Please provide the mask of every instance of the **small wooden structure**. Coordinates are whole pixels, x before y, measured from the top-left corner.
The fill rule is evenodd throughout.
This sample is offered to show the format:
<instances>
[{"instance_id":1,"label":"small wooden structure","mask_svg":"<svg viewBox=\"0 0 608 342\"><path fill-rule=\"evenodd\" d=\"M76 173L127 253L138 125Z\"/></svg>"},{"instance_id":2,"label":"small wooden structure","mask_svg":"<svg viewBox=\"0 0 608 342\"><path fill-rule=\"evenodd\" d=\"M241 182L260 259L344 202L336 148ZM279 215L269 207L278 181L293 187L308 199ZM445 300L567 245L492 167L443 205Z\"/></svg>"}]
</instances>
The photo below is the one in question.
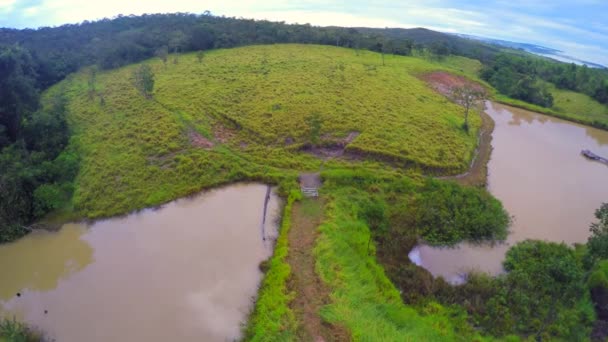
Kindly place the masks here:
<instances>
[{"instance_id":1,"label":"small wooden structure","mask_svg":"<svg viewBox=\"0 0 608 342\"><path fill-rule=\"evenodd\" d=\"M299 181L302 194L306 197L318 197L319 195L318 189L321 185L321 179L319 173L304 173L299 176Z\"/></svg>"},{"instance_id":2,"label":"small wooden structure","mask_svg":"<svg viewBox=\"0 0 608 342\"><path fill-rule=\"evenodd\" d=\"M601 162L607 165L608 165L608 159L602 157L594 153L589 150L582 150L581 153L583 156L587 158L592 160Z\"/></svg>"}]
</instances>

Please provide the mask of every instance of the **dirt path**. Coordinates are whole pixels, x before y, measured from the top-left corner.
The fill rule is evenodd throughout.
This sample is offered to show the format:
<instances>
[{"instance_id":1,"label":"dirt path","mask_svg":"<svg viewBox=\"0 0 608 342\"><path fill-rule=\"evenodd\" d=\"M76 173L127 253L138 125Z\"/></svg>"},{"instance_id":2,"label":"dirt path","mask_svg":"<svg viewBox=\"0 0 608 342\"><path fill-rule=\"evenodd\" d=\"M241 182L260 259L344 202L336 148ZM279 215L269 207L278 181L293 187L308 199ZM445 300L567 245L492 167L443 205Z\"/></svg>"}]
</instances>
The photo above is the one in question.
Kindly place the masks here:
<instances>
[{"instance_id":1,"label":"dirt path","mask_svg":"<svg viewBox=\"0 0 608 342\"><path fill-rule=\"evenodd\" d=\"M317 228L323 220L323 200L305 199L294 204L292 214L292 225L289 232L289 252L287 260L292 270L292 275L289 282L289 288L295 292L296 296L291 305L300 324L299 338L303 341L350 341L347 331L339 327L323 322L319 314L319 309L329 302L330 289L319 279L315 271L315 261L313 250L318 233Z\"/></svg>"}]
</instances>

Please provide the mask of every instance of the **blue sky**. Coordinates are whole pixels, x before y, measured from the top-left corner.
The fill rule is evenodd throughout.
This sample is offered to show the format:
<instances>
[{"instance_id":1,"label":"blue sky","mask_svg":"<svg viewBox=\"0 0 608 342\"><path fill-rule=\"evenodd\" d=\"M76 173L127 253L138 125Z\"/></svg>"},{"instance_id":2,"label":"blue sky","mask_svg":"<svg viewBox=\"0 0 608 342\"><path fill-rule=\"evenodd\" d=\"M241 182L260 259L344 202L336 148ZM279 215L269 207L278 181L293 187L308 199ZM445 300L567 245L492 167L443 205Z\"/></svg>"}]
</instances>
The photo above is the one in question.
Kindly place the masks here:
<instances>
[{"instance_id":1,"label":"blue sky","mask_svg":"<svg viewBox=\"0 0 608 342\"><path fill-rule=\"evenodd\" d=\"M204 1L172 0L140 0L136 1L118 0L0 0L0 27L32 28L73 23L118 15L166 12L186 12L201 13L207 9L214 14L250 18L283 21L290 23L307 23L324 26L328 25L382 27L424 27L446 32L462 33L541 45L558 49L569 55L608 66L608 0L556 0L552 1L538 0L504 0L492 1L470 0L384 1L358 1L313 0L301 1L275 0L258 1L246 0L208 0Z\"/></svg>"}]
</instances>

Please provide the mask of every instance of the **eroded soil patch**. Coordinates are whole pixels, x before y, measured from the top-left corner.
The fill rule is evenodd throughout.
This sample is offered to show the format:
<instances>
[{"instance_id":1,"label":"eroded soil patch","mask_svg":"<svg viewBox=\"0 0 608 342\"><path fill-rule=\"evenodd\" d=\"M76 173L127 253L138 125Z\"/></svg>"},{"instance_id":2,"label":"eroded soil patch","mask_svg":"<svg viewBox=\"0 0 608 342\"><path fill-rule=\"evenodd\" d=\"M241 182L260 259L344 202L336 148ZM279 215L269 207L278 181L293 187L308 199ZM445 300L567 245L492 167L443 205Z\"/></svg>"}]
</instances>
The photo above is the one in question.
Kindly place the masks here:
<instances>
[{"instance_id":1,"label":"eroded soil patch","mask_svg":"<svg viewBox=\"0 0 608 342\"><path fill-rule=\"evenodd\" d=\"M454 88L465 86L465 85L479 91L485 92L486 89L481 85L462 76L455 75L447 72L439 71L438 72L434 72L423 75L421 78L435 90L440 93L444 95L449 97L452 93Z\"/></svg>"},{"instance_id":2,"label":"eroded soil patch","mask_svg":"<svg viewBox=\"0 0 608 342\"><path fill-rule=\"evenodd\" d=\"M192 146L198 147L200 148L209 149L213 147L214 143L210 140L204 137L199 133L193 130L190 130L188 134L189 139Z\"/></svg>"},{"instance_id":3,"label":"eroded soil patch","mask_svg":"<svg viewBox=\"0 0 608 342\"><path fill-rule=\"evenodd\" d=\"M360 135L360 133L355 131L351 131L346 137L340 138L335 138L330 135L326 135L322 136L322 143L318 146L305 145L302 148L303 151L310 154L322 159L327 159L343 157L345 154L346 148L354 139Z\"/></svg>"}]
</instances>

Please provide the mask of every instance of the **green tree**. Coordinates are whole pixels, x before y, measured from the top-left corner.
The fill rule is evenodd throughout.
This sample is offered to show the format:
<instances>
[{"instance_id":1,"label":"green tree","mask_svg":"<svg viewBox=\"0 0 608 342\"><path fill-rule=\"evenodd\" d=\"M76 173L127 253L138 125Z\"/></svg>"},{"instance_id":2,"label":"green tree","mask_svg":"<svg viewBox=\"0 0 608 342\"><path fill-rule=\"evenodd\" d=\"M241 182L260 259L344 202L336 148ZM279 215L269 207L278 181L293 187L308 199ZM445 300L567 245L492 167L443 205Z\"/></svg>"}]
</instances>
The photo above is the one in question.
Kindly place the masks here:
<instances>
[{"instance_id":1,"label":"green tree","mask_svg":"<svg viewBox=\"0 0 608 342\"><path fill-rule=\"evenodd\" d=\"M598 261L602 259L608 259L608 203L604 203L596 210L595 215L598 221L591 224L590 229L591 235L588 239L587 244L587 252L584 259L585 267L589 269Z\"/></svg>"},{"instance_id":2,"label":"green tree","mask_svg":"<svg viewBox=\"0 0 608 342\"><path fill-rule=\"evenodd\" d=\"M154 74L150 66L146 64L144 64L133 70L133 82L136 89L149 100L152 96L154 85Z\"/></svg>"},{"instance_id":3,"label":"green tree","mask_svg":"<svg viewBox=\"0 0 608 342\"><path fill-rule=\"evenodd\" d=\"M204 56L204 52L201 50L199 50L198 52L197 50L196 57L198 61L198 63L202 63Z\"/></svg>"},{"instance_id":4,"label":"green tree","mask_svg":"<svg viewBox=\"0 0 608 342\"><path fill-rule=\"evenodd\" d=\"M488 314L485 319L485 324L497 335L512 333L533 337L537 340L563 339L572 340L574 336L584 335L591 322L590 314L579 310L579 304L585 295L584 272L575 255L574 250L563 244L531 240L527 240L517 244L508 251L503 265L506 273L500 280L500 292L488 301Z\"/></svg>"}]
</instances>

